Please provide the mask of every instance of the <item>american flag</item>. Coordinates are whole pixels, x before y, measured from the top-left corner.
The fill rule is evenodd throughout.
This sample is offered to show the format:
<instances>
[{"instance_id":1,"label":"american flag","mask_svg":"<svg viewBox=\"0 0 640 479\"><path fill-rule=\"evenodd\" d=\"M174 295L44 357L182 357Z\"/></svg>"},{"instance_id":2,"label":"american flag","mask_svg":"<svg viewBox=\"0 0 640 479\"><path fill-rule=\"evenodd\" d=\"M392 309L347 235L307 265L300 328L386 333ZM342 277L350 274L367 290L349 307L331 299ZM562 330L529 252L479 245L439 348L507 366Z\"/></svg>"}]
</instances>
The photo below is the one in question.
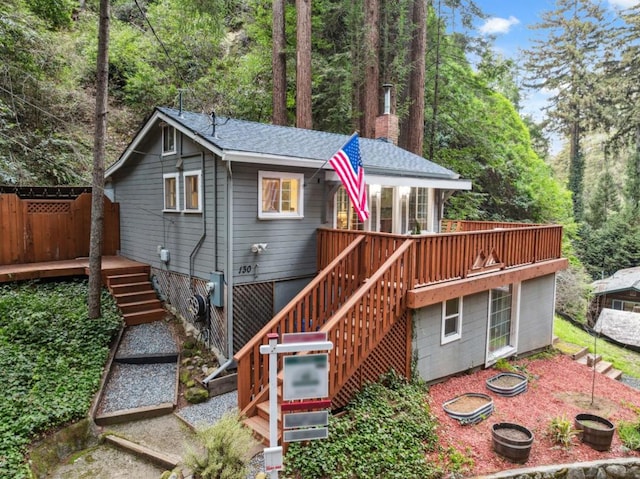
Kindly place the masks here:
<instances>
[{"instance_id":1,"label":"american flag","mask_svg":"<svg viewBox=\"0 0 640 479\"><path fill-rule=\"evenodd\" d=\"M329 161L331 165L336 172L345 188L361 222L364 222L369 216L369 211L367 201L366 183L364 177L364 170L361 159L358 134L354 133L344 146L333 155Z\"/></svg>"}]
</instances>

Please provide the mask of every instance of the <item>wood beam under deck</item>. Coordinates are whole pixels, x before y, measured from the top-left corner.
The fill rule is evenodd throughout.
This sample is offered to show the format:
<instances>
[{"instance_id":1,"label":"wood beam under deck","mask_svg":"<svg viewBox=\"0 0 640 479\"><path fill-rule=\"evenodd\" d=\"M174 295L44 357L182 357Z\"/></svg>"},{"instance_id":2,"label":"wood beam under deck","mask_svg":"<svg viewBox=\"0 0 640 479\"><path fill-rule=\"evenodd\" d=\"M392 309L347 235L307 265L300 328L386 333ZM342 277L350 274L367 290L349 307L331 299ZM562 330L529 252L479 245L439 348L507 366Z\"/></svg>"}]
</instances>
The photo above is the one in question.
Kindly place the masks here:
<instances>
[{"instance_id":1,"label":"wood beam under deck","mask_svg":"<svg viewBox=\"0 0 640 479\"><path fill-rule=\"evenodd\" d=\"M439 303L452 298L460 297L485 291L502 285L515 283L554 273L567 268L569 261L565 258L552 260L498 271L440 283L426 285L417 287L407 292L407 306L412 309L416 309Z\"/></svg>"}]
</instances>

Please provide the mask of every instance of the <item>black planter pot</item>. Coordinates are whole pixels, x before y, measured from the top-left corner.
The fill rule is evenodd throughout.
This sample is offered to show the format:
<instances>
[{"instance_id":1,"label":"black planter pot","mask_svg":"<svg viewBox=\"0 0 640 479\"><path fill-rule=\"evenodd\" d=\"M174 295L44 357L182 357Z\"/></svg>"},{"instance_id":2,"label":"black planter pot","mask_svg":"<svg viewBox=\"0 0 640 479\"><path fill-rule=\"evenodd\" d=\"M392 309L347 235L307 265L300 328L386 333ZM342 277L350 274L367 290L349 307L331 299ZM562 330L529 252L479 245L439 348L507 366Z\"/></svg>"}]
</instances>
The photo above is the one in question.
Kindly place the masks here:
<instances>
[{"instance_id":1,"label":"black planter pot","mask_svg":"<svg viewBox=\"0 0 640 479\"><path fill-rule=\"evenodd\" d=\"M533 433L525 427L518 424L510 423L497 423L492 426L492 439L493 449L500 455L514 463L526 463L529 457L534 437Z\"/></svg>"},{"instance_id":2,"label":"black planter pot","mask_svg":"<svg viewBox=\"0 0 640 479\"><path fill-rule=\"evenodd\" d=\"M584 413L576 415L575 420L575 428L580 431L579 436L583 442L598 451L606 451L610 449L615 428L614 424L602 417L590 414Z\"/></svg>"}]
</instances>

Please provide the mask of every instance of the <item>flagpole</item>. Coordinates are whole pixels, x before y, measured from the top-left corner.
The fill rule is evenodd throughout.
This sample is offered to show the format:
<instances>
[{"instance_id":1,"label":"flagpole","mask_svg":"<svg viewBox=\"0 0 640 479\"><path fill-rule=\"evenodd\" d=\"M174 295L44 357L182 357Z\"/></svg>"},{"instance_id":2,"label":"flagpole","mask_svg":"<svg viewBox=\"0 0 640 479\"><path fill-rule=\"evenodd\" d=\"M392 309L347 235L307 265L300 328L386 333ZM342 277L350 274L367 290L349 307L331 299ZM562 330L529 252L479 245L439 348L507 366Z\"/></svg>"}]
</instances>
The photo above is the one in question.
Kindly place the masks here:
<instances>
[{"instance_id":1,"label":"flagpole","mask_svg":"<svg viewBox=\"0 0 640 479\"><path fill-rule=\"evenodd\" d=\"M333 156L332 154L331 157L324 162L311 176L308 181L310 181L323 169ZM353 139L353 137L357 135L358 133L356 130L349 138L336 152L340 150L341 149ZM307 181L305 181L303 185L303 187L307 187Z\"/></svg>"}]
</instances>

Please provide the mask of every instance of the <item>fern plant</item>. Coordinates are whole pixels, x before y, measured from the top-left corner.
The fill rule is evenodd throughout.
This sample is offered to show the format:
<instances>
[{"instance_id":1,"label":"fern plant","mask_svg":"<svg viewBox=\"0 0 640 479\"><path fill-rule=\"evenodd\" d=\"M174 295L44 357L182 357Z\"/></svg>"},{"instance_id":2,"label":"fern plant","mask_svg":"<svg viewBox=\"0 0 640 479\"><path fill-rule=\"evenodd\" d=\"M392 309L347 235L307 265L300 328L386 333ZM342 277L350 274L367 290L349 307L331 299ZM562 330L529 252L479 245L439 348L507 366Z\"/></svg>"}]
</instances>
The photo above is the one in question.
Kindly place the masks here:
<instances>
[{"instance_id":1,"label":"fern plant","mask_svg":"<svg viewBox=\"0 0 640 479\"><path fill-rule=\"evenodd\" d=\"M233 411L227 413L211 427L198 431L197 435L205 452L190 450L185 459L186 465L192 469L195 477L203 479L243 479L247 478L249 455L256 443L250 431L242 425L238 412Z\"/></svg>"}]
</instances>

